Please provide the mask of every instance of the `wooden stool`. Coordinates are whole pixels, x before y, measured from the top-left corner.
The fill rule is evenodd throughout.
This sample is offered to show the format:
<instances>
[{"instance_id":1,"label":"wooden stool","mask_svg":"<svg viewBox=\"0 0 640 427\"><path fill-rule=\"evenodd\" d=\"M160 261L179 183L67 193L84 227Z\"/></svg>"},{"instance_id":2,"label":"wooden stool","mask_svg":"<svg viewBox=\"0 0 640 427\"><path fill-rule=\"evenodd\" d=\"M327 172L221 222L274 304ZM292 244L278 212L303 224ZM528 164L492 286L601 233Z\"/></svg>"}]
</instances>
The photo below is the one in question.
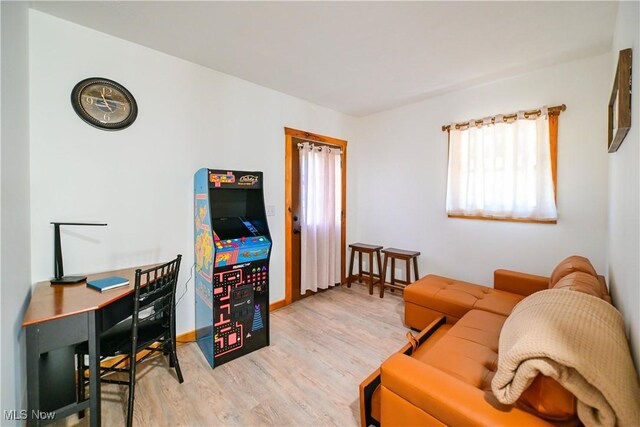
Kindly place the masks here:
<instances>
[{"instance_id":1,"label":"wooden stool","mask_svg":"<svg viewBox=\"0 0 640 427\"><path fill-rule=\"evenodd\" d=\"M355 244L350 244L351 252L349 272L347 279L347 287L351 287L351 283L355 280L353 273L353 268L355 253L358 252L359 256L359 265L357 279L359 282L363 282L362 278L363 274L369 274L369 294L373 295L373 287L375 283L382 282L380 279L380 272L382 271L381 260L381 256L380 252L383 247L379 246L357 243ZM368 254L369 256L369 271L363 271L363 253ZM375 252L377 259L378 274L373 274L373 255ZM373 278L375 277L379 278L376 280Z\"/></svg>"},{"instance_id":2,"label":"wooden stool","mask_svg":"<svg viewBox=\"0 0 640 427\"><path fill-rule=\"evenodd\" d=\"M382 272L382 277L380 289L380 298L384 298L384 292L385 288L390 288L391 290L398 289L402 290L407 285L411 283L410 278L410 261L413 260L415 281L419 279L417 258L420 254L420 252L403 250L394 248L387 248L381 251L384 255L384 266ZM406 280L399 280L395 279L395 259L404 260L406 263ZM388 259L391 258L391 266L390 283L385 283L386 277Z\"/></svg>"}]
</instances>

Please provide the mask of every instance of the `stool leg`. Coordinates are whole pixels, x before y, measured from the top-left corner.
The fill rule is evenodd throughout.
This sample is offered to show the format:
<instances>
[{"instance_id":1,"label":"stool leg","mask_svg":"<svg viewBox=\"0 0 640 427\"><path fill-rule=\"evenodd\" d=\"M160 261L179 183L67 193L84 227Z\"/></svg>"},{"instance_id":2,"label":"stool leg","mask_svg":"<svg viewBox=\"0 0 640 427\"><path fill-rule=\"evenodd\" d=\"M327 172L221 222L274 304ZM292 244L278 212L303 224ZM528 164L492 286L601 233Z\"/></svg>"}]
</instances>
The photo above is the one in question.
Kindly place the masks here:
<instances>
[{"instance_id":1,"label":"stool leg","mask_svg":"<svg viewBox=\"0 0 640 427\"><path fill-rule=\"evenodd\" d=\"M410 282L411 284L411 276L410 259L406 259L406 284L407 286Z\"/></svg>"},{"instance_id":2,"label":"stool leg","mask_svg":"<svg viewBox=\"0 0 640 427\"><path fill-rule=\"evenodd\" d=\"M381 288L381 290L384 286L384 282L382 274L381 257L380 250L376 251L377 261L378 272L379 280L379 284Z\"/></svg>"},{"instance_id":3,"label":"stool leg","mask_svg":"<svg viewBox=\"0 0 640 427\"><path fill-rule=\"evenodd\" d=\"M349 274L347 278L347 287L349 288L351 287L351 283L353 279L353 267L354 261L355 251L352 247L350 259Z\"/></svg>"},{"instance_id":4,"label":"stool leg","mask_svg":"<svg viewBox=\"0 0 640 427\"><path fill-rule=\"evenodd\" d=\"M380 298L383 298L384 296L385 285L386 275L387 270L388 258L386 254L385 253L383 267L380 279Z\"/></svg>"},{"instance_id":5,"label":"stool leg","mask_svg":"<svg viewBox=\"0 0 640 427\"><path fill-rule=\"evenodd\" d=\"M395 284L395 259L393 256L391 259L391 269L390 282L392 286L391 289L392 292L394 292L394 288L393 287Z\"/></svg>"},{"instance_id":6,"label":"stool leg","mask_svg":"<svg viewBox=\"0 0 640 427\"><path fill-rule=\"evenodd\" d=\"M369 255L369 294L372 295L373 293L374 280L373 271L373 252L370 252Z\"/></svg>"},{"instance_id":7,"label":"stool leg","mask_svg":"<svg viewBox=\"0 0 640 427\"><path fill-rule=\"evenodd\" d=\"M414 257L413 259L414 269L415 281L419 280L418 266L417 257Z\"/></svg>"},{"instance_id":8,"label":"stool leg","mask_svg":"<svg viewBox=\"0 0 640 427\"><path fill-rule=\"evenodd\" d=\"M362 259L363 257L363 254L360 250L358 253L359 259L359 264L358 281L361 282L362 282L363 261Z\"/></svg>"}]
</instances>

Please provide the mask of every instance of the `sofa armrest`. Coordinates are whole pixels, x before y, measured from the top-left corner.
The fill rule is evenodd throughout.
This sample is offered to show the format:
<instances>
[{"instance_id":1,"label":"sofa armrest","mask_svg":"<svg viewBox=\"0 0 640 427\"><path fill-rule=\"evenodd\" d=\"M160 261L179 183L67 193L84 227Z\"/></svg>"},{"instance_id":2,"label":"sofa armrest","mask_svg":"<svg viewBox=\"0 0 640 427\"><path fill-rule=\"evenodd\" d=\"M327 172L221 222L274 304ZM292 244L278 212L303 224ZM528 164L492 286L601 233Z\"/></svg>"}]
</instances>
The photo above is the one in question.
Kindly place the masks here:
<instances>
[{"instance_id":1,"label":"sofa armrest","mask_svg":"<svg viewBox=\"0 0 640 427\"><path fill-rule=\"evenodd\" d=\"M494 271L494 288L500 290L526 296L528 296L540 290L548 289L549 283L549 278L547 277L524 273L503 269L499 269Z\"/></svg>"},{"instance_id":2,"label":"sofa armrest","mask_svg":"<svg viewBox=\"0 0 640 427\"><path fill-rule=\"evenodd\" d=\"M485 392L462 381L430 365L403 354L394 354L381 365L381 383L382 387L420 409L432 417L447 425L484 426L499 425L551 426L546 421L536 416L513 406L499 404L491 392ZM382 422L392 421L395 411L385 408L384 393L382 399Z\"/></svg>"}]
</instances>

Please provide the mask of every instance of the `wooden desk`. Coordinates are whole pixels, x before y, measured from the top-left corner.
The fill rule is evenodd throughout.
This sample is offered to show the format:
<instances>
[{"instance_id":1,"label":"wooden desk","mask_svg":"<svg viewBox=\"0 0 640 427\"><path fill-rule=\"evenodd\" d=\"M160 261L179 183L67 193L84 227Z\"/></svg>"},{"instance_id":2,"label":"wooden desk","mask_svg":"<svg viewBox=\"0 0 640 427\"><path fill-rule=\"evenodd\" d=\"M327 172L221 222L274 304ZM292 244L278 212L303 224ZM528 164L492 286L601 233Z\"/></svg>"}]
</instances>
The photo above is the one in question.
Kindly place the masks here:
<instances>
[{"instance_id":1,"label":"wooden desk","mask_svg":"<svg viewBox=\"0 0 640 427\"><path fill-rule=\"evenodd\" d=\"M89 407L90 426L100 426L101 422L99 365L100 361L100 333L131 315L136 268L149 268L151 266L143 266L89 275L88 280L97 279L111 276L121 276L129 279L129 285L102 292L87 287L86 282L70 285L51 285L49 281L40 282L34 287L29 305L25 313L22 326L26 329L27 363L28 425L39 425L53 421L42 419L45 412L55 412L55 420L60 419ZM90 400L78 403L76 398L74 346L88 340L90 364Z\"/></svg>"}]
</instances>

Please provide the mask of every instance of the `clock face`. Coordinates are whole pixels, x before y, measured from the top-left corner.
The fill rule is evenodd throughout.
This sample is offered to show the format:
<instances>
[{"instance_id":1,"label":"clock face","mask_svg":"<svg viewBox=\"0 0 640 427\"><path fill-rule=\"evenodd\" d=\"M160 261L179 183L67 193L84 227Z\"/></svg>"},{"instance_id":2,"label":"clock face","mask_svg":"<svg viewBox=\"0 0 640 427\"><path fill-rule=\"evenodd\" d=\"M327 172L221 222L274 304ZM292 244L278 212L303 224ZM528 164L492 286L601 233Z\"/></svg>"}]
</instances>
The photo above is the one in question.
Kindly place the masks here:
<instances>
[{"instance_id":1,"label":"clock face","mask_svg":"<svg viewBox=\"0 0 640 427\"><path fill-rule=\"evenodd\" d=\"M121 85L111 80L100 78L90 78L79 82L72 90L71 101L75 111L86 122L101 129L110 130L116 130L123 129L131 125L137 116L137 105L131 93Z\"/></svg>"}]
</instances>

